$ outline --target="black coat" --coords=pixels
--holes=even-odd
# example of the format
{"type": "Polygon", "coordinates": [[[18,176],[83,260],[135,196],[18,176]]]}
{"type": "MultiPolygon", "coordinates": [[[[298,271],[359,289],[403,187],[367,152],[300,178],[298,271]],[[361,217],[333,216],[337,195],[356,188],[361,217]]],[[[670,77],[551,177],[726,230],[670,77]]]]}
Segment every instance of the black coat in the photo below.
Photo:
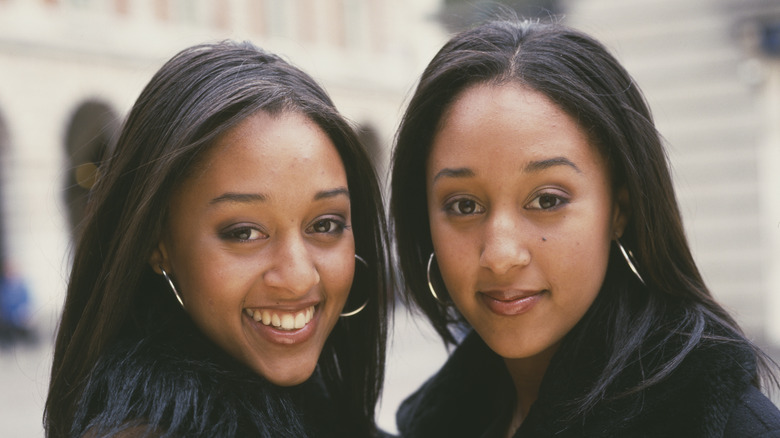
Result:
{"type": "MultiPolygon", "coordinates": [[[[566,403],[583,394],[602,365],[598,354],[573,361],[560,357],[566,353],[559,352],[553,359],[540,387],[539,396],[514,437],[553,437],[557,438],[608,437],[780,437],[780,412],[763,394],[750,383],[755,373],[755,361],[749,349],[731,344],[720,343],[694,349],[668,378],[642,392],[614,401],[605,398],[586,416],[567,421],[565,415],[569,408],[566,403]]],[[[514,405],[514,386],[501,358],[487,347],[478,335],[472,332],[466,337],[439,372],[403,403],[397,415],[398,426],[402,437],[503,437],[514,405]]],[[[628,369],[627,376],[639,376],[637,369],[628,369]]]]}
{"type": "Polygon", "coordinates": [[[276,387],[230,357],[190,326],[176,334],[159,333],[134,342],[121,342],[109,350],[94,367],[79,405],[71,433],[73,437],[90,436],[111,436],[123,430],[132,430],[131,436],[178,437],[342,437],[335,408],[317,374],[301,385],[288,388],[276,387]]]}

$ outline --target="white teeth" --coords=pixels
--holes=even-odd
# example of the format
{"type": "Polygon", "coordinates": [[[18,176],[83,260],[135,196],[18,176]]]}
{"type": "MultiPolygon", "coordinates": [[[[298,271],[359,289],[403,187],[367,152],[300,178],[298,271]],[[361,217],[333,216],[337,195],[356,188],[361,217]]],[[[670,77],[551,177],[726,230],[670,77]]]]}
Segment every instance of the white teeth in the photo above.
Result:
{"type": "Polygon", "coordinates": [[[290,330],[295,328],[295,318],[293,315],[289,314],[283,314],[281,318],[281,328],[284,330],[290,330]]]}
{"type": "Polygon", "coordinates": [[[303,328],[306,322],[306,314],[309,312],[301,312],[296,315],[294,321],[294,328],[297,329],[303,328]]]}
{"type": "Polygon", "coordinates": [[[255,321],[260,322],[266,326],[271,325],[282,330],[294,330],[301,329],[313,319],[314,313],[314,305],[303,310],[293,313],[289,312],[273,311],[268,309],[256,310],[246,309],[246,313],[255,321]]]}

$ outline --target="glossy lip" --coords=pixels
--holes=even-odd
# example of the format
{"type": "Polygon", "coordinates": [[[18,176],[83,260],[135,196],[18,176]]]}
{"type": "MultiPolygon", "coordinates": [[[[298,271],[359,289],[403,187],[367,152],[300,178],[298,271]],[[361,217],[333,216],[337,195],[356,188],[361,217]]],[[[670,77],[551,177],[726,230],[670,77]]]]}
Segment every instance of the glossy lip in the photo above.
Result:
{"type": "Polygon", "coordinates": [[[479,292],[479,297],[489,310],[498,315],[503,316],[516,316],[530,311],[542,298],[549,291],[545,290],[537,291],[516,290],[492,290],[479,292]]]}
{"type": "Polygon", "coordinates": [[[308,340],[315,334],[320,318],[320,307],[321,303],[317,302],[303,303],[294,307],[254,306],[246,308],[253,309],[261,309],[276,310],[286,312],[296,312],[314,305],[314,314],[310,322],[306,324],[303,328],[295,330],[280,330],[271,325],[267,326],[255,320],[251,317],[242,309],[242,316],[245,322],[250,325],[259,336],[268,342],[281,345],[290,345],[302,343],[308,340]]]}

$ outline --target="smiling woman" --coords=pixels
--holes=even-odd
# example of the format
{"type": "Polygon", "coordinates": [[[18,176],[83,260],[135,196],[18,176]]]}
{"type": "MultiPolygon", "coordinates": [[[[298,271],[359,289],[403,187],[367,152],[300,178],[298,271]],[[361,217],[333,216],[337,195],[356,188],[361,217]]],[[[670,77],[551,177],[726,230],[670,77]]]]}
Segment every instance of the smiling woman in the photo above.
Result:
{"type": "Polygon", "coordinates": [[[345,304],[352,283],[355,256],[346,173],[333,143],[320,128],[304,116],[293,112],[274,115],[259,111],[222,135],[204,157],[205,166],[183,181],[173,193],[167,225],[160,243],[151,256],[151,266],[159,271],[166,270],[180,289],[184,308],[205,334],[230,354],[273,383],[287,386],[301,383],[312,375],[321,351],[345,304]]]}
{"type": "Polygon", "coordinates": [[[459,345],[442,369],[401,405],[397,422],[403,437],[732,437],[779,436],[780,413],[760,391],[760,382],[774,383],[773,369],[761,351],[747,340],[729,314],[712,298],[697,269],[686,242],[662,144],[642,96],[633,80],[601,44],[584,34],[561,25],[506,20],[487,23],[453,37],[426,67],[399,128],[393,158],[391,212],[400,265],[409,301],[421,308],[445,342],[459,345]]]}
{"type": "Polygon", "coordinates": [[[225,43],[187,48],[164,65],[139,96],[95,185],[77,244],[64,310],[57,337],[45,421],[49,437],[106,436],[318,436],[377,436],[374,414],[384,370],[388,268],[381,199],[373,169],[353,130],[335,110],[328,96],[309,76],[277,57],[247,44],[225,43]]]}

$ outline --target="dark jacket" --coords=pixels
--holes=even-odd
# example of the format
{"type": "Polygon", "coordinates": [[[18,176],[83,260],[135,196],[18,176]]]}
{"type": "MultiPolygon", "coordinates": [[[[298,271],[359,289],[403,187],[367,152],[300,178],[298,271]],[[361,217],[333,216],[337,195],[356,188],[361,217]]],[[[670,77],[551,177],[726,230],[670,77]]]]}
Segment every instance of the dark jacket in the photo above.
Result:
{"type": "Polygon", "coordinates": [[[281,388],[266,381],[241,364],[229,357],[196,330],[190,327],[176,334],[158,333],[134,342],[119,342],[96,364],[87,383],[72,429],[71,436],[112,436],[118,432],[132,430],[130,436],[177,437],[338,437],[342,436],[334,407],[317,374],[297,387],[281,388]]]}
{"type": "MultiPolygon", "coordinates": [[[[570,410],[569,402],[584,394],[602,365],[603,354],[580,355],[576,361],[560,357],[566,354],[560,352],[554,357],[540,387],[539,396],[514,437],[687,437],[780,437],[780,412],[763,394],[750,383],[755,373],[755,361],[750,349],[732,344],[721,343],[695,348],[669,377],[646,390],[617,400],[605,398],[586,416],[567,420],[566,415],[570,410]]],[[[472,332],[466,337],[439,372],[403,403],[397,415],[398,426],[402,437],[503,437],[514,405],[514,386],[501,358],[487,347],[478,335],[472,332]]],[[[639,376],[642,370],[637,365],[626,372],[629,380],[639,376]]],[[[631,387],[630,382],[623,379],[623,387],[631,387]]]]}

